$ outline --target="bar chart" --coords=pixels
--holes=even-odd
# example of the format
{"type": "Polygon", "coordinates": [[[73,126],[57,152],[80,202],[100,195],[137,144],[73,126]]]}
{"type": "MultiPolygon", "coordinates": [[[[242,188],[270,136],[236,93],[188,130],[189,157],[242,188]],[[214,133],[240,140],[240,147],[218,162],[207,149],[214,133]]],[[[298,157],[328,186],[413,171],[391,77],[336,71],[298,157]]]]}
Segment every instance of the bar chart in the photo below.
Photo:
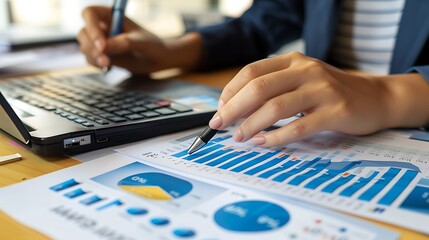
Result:
{"type": "Polygon", "coordinates": [[[298,152],[296,148],[268,149],[244,148],[238,148],[230,144],[231,135],[223,135],[214,139],[203,149],[192,155],[188,155],[186,150],[175,152],[171,157],[182,159],[195,165],[208,166],[220,170],[270,182],[284,184],[317,192],[368,202],[374,201],[378,204],[388,206],[392,205],[406,188],[414,181],[421,170],[414,163],[383,160],[383,161],[360,159],[356,159],[356,154],[349,154],[345,156],[338,151],[334,152],[320,152],[316,155],[311,156],[308,154],[304,155],[298,152]]]}

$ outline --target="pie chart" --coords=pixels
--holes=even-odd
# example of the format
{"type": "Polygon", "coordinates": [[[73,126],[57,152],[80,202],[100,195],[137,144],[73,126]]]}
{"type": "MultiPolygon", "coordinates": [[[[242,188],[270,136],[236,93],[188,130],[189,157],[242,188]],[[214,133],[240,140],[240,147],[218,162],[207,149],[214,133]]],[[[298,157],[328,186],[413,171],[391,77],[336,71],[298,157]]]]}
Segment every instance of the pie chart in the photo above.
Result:
{"type": "Polygon", "coordinates": [[[141,173],[129,176],[123,179],[118,182],[118,186],[123,190],[138,196],[149,199],[154,200],[171,200],[179,198],[187,194],[191,191],[193,187],[191,183],[182,179],[165,174],[156,172],[147,172],[145,173],[141,173]]]}
{"type": "Polygon", "coordinates": [[[218,209],[214,215],[214,221],[221,227],[227,230],[239,232],[260,232],[271,231],[282,227],[290,221],[290,215],[287,210],[280,206],[271,202],[255,200],[250,200],[248,201],[235,202],[218,209]]]}

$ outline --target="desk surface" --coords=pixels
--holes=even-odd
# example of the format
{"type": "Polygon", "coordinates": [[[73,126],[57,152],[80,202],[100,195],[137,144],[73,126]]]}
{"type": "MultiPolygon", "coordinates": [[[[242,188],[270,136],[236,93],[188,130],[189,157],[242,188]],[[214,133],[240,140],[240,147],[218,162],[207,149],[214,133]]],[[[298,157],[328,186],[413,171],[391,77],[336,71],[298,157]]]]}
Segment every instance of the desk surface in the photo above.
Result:
{"type": "MultiPolygon", "coordinates": [[[[74,159],[66,157],[50,158],[43,158],[36,155],[24,148],[2,132],[0,132],[0,156],[7,155],[15,153],[19,153],[23,156],[23,160],[5,165],[0,165],[0,187],[6,186],[23,181],[52,172],[81,163],[74,159]]],[[[29,239],[36,240],[49,238],[27,227],[22,225],[0,211],[0,239],[29,239]]],[[[221,88],[237,73],[238,69],[227,70],[209,73],[187,74],[178,77],[191,82],[198,83],[214,87],[221,88]]],[[[429,236],[425,236],[410,230],[366,219],[368,221],[400,233],[402,237],[399,239],[429,240],[429,236]]]]}

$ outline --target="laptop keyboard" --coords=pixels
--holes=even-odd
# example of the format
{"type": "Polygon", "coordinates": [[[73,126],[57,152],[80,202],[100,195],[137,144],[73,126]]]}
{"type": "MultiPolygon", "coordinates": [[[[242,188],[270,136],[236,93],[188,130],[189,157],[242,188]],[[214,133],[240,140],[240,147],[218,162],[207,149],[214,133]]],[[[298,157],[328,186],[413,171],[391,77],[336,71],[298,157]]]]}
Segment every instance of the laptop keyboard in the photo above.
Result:
{"type": "Polygon", "coordinates": [[[70,76],[45,76],[41,77],[21,78],[0,83],[0,91],[10,98],[18,99],[29,104],[43,109],[88,128],[98,126],[103,126],[127,122],[158,118],[170,115],[193,111],[190,107],[148,95],[141,92],[124,91],[114,87],[105,84],[93,78],[82,76],[78,78],[70,76]]]}

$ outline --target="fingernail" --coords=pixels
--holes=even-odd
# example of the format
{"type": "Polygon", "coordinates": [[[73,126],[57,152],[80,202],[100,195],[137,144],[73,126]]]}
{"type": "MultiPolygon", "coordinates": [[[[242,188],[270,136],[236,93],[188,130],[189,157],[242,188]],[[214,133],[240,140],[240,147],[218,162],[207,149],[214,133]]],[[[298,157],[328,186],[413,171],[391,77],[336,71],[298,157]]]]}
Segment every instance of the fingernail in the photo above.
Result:
{"type": "Polygon", "coordinates": [[[102,40],[98,39],[94,42],[95,47],[101,52],[103,51],[103,46],[104,48],[102,40]]]}
{"type": "Polygon", "coordinates": [[[264,145],[266,142],[266,138],[264,136],[258,135],[256,137],[255,135],[252,139],[252,144],[255,145],[264,145]]]}
{"type": "Polygon", "coordinates": [[[224,105],[224,101],[220,99],[219,98],[218,105],[218,109],[222,108],[224,105]]]}
{"type": "Polygon", "coordinates": [[[243,135],[241,129],[239,129],[234,133],[233,138],[235,141],[240,142],[243,140],[243,135]]]}
{"type": "Polygon", "coordinates": [[[217,129],[221,127],[222,125],[222,120],[220,116],[219,116],[217,112],[210,121],[209,124],[209,126],[213,129],[217,129]]]}
{"type": "Polygon", "coordinates": [[[105,67],[106,66],[104,61],[103,57],[98,57],[96,61],[97,61],[97,65],[100,67],[105,67]]]}

